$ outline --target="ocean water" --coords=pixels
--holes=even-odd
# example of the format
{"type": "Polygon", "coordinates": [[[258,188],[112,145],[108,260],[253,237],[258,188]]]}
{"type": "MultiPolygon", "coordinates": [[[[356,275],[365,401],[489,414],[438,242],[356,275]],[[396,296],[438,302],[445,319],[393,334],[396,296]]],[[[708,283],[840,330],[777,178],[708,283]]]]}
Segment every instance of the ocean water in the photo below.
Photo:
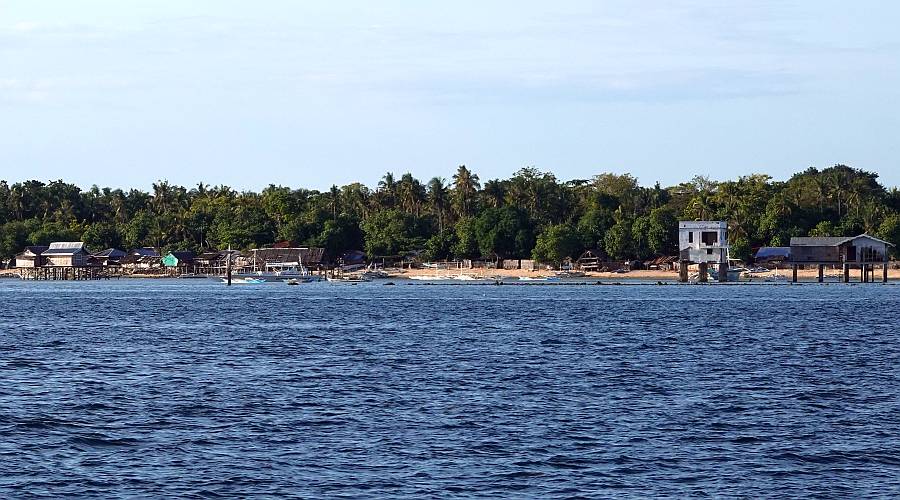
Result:
{"type": "Polygon", "coordinates": [[[695,286],[427,286],[402,283],[226,286],[207,280],[40,283],[3,280],[0,291],[0,497],[198,497],[407,498],[460,497],[522,498],[719,496],[896,496],[900,487],[900,287],[891,285],[695,286]]]}

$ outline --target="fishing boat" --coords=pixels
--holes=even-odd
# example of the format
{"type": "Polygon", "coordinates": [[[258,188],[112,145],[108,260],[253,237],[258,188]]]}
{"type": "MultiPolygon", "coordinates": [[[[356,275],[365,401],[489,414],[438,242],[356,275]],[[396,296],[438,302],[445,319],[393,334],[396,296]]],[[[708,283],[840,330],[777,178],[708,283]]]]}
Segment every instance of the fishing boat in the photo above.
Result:
{"type": "Polygon", "coordinates": [[[586,276],[586,273],[579,271],[560,271],[556,273],[556,277],[563,278],[582,278],[586,276]]]}
{"type": "MultiPolygon", "coordinates": [[[[742,268],[730,268],[727,270],[726,281],[729,282],[736,282],[740,281],[741,276],[747,271],[746,269],[741,267],[742,268]]],[[[709,269],[708,274],[712,280],[717,281],[719,280],[719,275],[718,271],[713,269],[709,269]]]]}
{"type": "Polygon", "coordinates": [[[178,275],[177,274],[176,278],[181,279],[205,279],[209,276],[202,274],[189,273],[186,273],[178,275]]]}
{"type": "Polygon", "coordinates": [[[362,283],[369,282],[372,280],[365,277],[360,275],[361,276],[354,276],[332,277],[328,277],[327,280],[328,282],[349,283],[362,283]]]}
{"type": "Polygon", "coordinates": [[[560,281],[559,277],[554,276],[552,277],[519,277],[519,281],[536,282],[553,282],[560,281]]]}
{"type": "MultiPolygon", "coordinates": [[[[232,284],[262,284],[268,282],[264,279],[249,277],[234,277],[231,281],[232,284]]],[[[222,283],[228,283],[228,278],[221,278],[222,283]]]]}

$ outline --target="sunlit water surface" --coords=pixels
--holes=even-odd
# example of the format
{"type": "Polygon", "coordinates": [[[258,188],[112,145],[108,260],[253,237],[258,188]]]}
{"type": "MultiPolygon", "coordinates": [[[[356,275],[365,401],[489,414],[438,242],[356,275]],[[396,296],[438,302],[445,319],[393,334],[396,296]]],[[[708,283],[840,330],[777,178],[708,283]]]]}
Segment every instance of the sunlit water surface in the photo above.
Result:
{"type": "Polygon", "coordinates": [[[205,280],[38,283],[3,280],[0,293],[0,495],[201,497],[205,496],[394,497],[468,496],[515,497],[739,495],[750,496],[858,496],[896,494],[900,481],[900,287],[879,285],[721,286],[450,286],[347,284],[226,286],[205,280]]]}

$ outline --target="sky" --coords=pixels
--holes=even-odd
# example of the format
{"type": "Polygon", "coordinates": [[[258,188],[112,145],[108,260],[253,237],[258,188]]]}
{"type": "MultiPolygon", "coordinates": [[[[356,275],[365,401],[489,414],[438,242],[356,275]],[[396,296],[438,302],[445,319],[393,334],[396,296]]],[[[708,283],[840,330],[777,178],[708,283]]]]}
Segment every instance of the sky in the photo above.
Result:
{"type": "Polygon", "coordinates": [[[425,181],[436,175],[448,178],[463,163],[485,180],[507,177],[526,165],[553,173],[562,180],[589,178],[602,172],[631,173],[645,185],[672,185],[700,174],[722,180],[759,172],[782,180],[803,169],[841,163],[879,173],[884,185],[900,186],[900,29],[900,3],[880,1],[559,0],[349,1],[261,0],[0,0],[0,180],[61,179],[81,185],[147,188],[160,178],[191,187],[199,182],[255,190],[273,184],[321,189],[358,181],[373,186],[385,172],[410,173],[425,181]]]}

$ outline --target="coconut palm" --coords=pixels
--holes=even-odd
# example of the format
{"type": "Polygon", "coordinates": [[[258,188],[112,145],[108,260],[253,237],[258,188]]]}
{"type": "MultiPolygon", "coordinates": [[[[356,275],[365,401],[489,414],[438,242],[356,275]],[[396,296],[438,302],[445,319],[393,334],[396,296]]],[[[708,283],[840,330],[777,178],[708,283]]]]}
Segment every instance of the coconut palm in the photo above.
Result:
{"type": "Polygon", "coordinates": [[[478,175],[473,173],[464,165],[460,165],[456,173],[453,177],[454,192],[453,194],[456,211],[460,217],[466,217],[471,215],[472,205],[476,194],[480,186],[478,175]]]}
{"type": "Polygon", "coordinates": [[[433,177],[428,184],[428,193],[427,197],[430,203],[432,211],[438,220],[439,233],[443,236],[444,224],[444,214],[447,203],[448,195],[444,179],[440,177],[433,177]]]}

